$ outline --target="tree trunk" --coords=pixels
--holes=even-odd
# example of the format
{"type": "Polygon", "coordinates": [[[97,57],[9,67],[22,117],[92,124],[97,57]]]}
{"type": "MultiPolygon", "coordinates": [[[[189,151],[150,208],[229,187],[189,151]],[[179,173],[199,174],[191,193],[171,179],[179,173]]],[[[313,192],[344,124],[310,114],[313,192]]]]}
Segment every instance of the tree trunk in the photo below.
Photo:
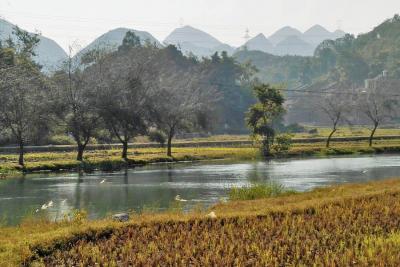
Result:
{"type": "Polygon", "coordinates": [[[129,142],[125,141],[123,142],[122,143],[123,147],[122,154],[122,159],[126,161],[128,161],[128,143],[129,142]]]}
{"type": "Polygon", "coordinates": [[[371,148],[372,144],[373,138],[376,131],[378,127],[378,123],[375,123],[374,126],[373,130],[371,132],[369,139],[369,145],[371,148]]]}
{"type": "Polygon", "coordinates": [[[269,157],[270,155],[270,142],[269,137],[264,137],[263,141],[262,142],[262,152],[264,157],[269,157]]]}
{"type": "Polygon", "coordinates": [[[82,144],[78,144],[78,150],[77,157],[77,161],[83,161],[83,152],[84,154],[85,145],[82,144]]]}
{"type": "Polygon", "coordinates": [[[335,128],[333,128],[333,129],[329,136],[328,137],[326,145],[326,148],[329,148],[330,146],[331,136],[332,138],[333,134],[338,130],[335,128]]]}
{"type": "Polygon", "coordinates": [[[167,149],[167,156],[172,157],[172,139],[174,135],[174,130],[172,129],[171,128],[168,134],[167,149]]]}
{"type": "Polygon", "coordinates": [[[19,161],[18,161],[20,166],[24,166],[24,143],[25,142],[21,141],[19,143],[19,161]]]}

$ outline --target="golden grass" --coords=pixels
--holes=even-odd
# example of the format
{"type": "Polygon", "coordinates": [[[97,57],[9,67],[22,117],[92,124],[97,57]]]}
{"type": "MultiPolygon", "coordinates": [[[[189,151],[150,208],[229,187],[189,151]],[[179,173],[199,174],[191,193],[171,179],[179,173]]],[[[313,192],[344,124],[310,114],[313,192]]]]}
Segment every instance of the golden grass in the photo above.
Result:
{"type": "Polygon", "coordinates": [[[186,214],[178,212],[134,215],[129,223],[118,223],[107,220],[88,222],[82,219],[72,222],[50,223],[45,220],[31,220],[17,227],[0,228],[0,266],[15,266],[23,264],[50,265],[93,265],[97,262],[106,265],[155,265],[159,264],[174,265],[263,265],[286,265],[349,266],[353,265],[368,266],[372,265],[391,266],[398,266],[400,262],[398,251],[400,244],[400,179],[334,186],[294,195],[249,201],[238,201],[218,204],[212,208],[218,219],[209,219],[204,215],[208,212],[196,211],[186,214]]]}

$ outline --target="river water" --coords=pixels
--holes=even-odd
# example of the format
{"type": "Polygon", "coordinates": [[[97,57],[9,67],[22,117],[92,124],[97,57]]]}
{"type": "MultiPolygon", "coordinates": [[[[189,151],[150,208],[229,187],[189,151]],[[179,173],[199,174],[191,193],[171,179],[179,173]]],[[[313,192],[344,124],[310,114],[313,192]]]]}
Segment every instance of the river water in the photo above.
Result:
{"type": "Polygon", "coordinates": [[[85,209],[91,219],[100,218],[117,212],[138,211],[143,209],[152,210],[162,210],[168,208],[173,202],[176,194],[189,201],[183,203],[188,208],[199,205],[209,205],[218,201],[226,196],[230,187],[235,186],[239,187],[253,183],[258,183],[274,181],[290,188],[301,191],[309,190],[315,187],[324,186],[336,183],[363,182],[393,177],[400,177],[400,155],[380,155],[376,156],[273,160],[266,162],[229,162],[223,161],[151,165],[123,171],[110,173],[95,172],[90,174],[80,175],[76,173],[60,174],[33,174],[14,179],[0,180],[0,223],[14,225],[30,214],[40,214],[44,212],[52,219],[61,218],[67,213],[74,209],[85,209]],[[43,212],[40,207],[51,200],[54,204],[43,212]]]}

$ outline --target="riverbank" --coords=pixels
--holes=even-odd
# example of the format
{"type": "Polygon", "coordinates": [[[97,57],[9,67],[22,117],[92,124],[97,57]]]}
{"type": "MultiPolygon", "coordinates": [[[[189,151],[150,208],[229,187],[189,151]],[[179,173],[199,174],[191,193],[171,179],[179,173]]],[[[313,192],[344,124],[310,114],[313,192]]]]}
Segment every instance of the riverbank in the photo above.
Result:
{"type": "Polygon", "coordinates": [[[258,263],[262,265],[333,265],[348,266],[354,265],[367,266],[374,265],[397,266],[400,262],[398,251],[400,247],[400,179],[358,184],[341,185],[318,189],[304,193],[300,193],[266,199],[221,203],[211,208],[217,217],[213,219],[206,216],[210,211],[195,210],[189,213],[182,213],[179,208],[163,213],[132,214],[129,223],[119,223],[109,220],[87,221],[81,213],[76,213],[73,221],[52,223],[44,219],[30,219],[18,227],[0,228],[2,239],[0,246],[0,265],[18,266],[22,264],[39,266],[44,265],[95,265],[95,263],[128,265],[153,264],[163,262],[167,264],[179,263],[183,265],[242,265],[258,263]]]}
{"type": "MultiPolygon", "coordinates": [[[[155,163],[225,159],[234,160],[254,160],[260,158],[259,150],[251,146],[230,146],[228,147],[173,147],[173,157],[168,157],[165,153],[165,149],[159,148],[144,148],[130,149],[127,162],[123,161],[120,156],[121,152],[119,149],[99,150],[93,150],[85,152],[84,161],[80,162],[75,160],[75,152],[49,152],[27,153],[25,158],[26,162],[24,168],[18,165],[18,156],[15,154],[0,154],[0,178],[7,178],[27,173],[42,171],[71,171],[80,170],[86,172],[90,172],[95,170],[108,171],[120,170],[122,168],[155,163]]],[[[374,154],[387,153],[400,153],[400,140],[393,140],[376,140],[373,147],[369,147],[367,143],[363,141],[343,142],[336,142],[332,144],[331,148],[327,149],[324,142],[302,143],[294,143],[288,152],[275,153],[271,156],[279,158],[344,155],[374,154]]]]}

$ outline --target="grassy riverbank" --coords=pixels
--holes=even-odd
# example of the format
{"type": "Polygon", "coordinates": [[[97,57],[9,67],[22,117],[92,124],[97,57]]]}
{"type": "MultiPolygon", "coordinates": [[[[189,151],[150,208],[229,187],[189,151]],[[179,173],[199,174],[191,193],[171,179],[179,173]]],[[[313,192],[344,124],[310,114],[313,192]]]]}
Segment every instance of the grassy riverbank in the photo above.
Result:
{"type": "MultiPolygon", "coordinates": [[[[153,163],[205,160],[224,159],[247,160],[252,160],[260,158],[258,149],[254,147],[189,147],[185,148],[173,148],[173,157],[166,156],[164,149],[158,148],[145,148],[129,149],[129,162],[123,161],[120,156],[121,151],[117,149],[86,151],[84,158],[84,162],[75,161],[76,152],[49,152],[27,153],[25,158],[27,163],[23,169],[18,164],[18,158],[16,154],[4,154],[0,155],[0,177],[6,178],[15,175],[19,175],[23,172],[75,170],[80,169],[87,172],[97,170],[110,171],[132,166],[153,163]]],[[[275,157],[293,157],[339,155],[363,154],[386,153],[400,153],[400,140],[380,140],[374,142],[374,147],[368,147],[367,143],[363,141],[357,142],[334,142],[330,149],[325,148],[325,143],[294,144],[288,152],[272,155],[275,157]]]]}
{"type": "Polygon", "coordinates": [[[205,217],[209,211],[195,211],[184,214],[178,210],[159,214],[135,214],[128,223],[118,223],[107,220],[89,222],[77,215],[73,222],[50,223],[45,220],[29,220],[18,227],[0,228],[0,265],[16,266],[21,264],[54,265],[95,265],[95,263],[129,265],[154,264],[158,263],[186,265],[242,265],[259,263],[261,265],[313,265],[368,266],[373,265],[398,266],[400,262],[398,251],[400,246],[400,179],[368,183],[334,186],[315,190],[305,193],[290,194],[278,197],[248,201],[236,201],[219,204],[212,208],[218,218],[212,219],[205,217]]]}
{"type": "MultiPolygon", "coordinates": [[[[331,127],[321,127],[305,126],[306,132],[297,133],[293,133],[293,138],[325,138],[329,135],[331,131],[331,127]]],[[[372,131],[366,127],[354,126],[356,127],[339,127],[337,131],[335,132],[334,137],[356,137],[363,136],[368,137],[372,131]]],[[[244,141],[250,139],[249,135],[213,135],[215,136],[193,138],[187,139],[182,139],[179,141],[187,141],[189,142],[194,141],[198,141],[202,142],[207,141],[234,141],[240,140],[244,141]]],[[[396,136],[400,135],[400,129],[392,128],[378,128],[375,134],[375,137],[392,136],[396,136]]],[[[148,142],[148,138],[140,138],[139,140],[142,142],[148,142]]]]}

